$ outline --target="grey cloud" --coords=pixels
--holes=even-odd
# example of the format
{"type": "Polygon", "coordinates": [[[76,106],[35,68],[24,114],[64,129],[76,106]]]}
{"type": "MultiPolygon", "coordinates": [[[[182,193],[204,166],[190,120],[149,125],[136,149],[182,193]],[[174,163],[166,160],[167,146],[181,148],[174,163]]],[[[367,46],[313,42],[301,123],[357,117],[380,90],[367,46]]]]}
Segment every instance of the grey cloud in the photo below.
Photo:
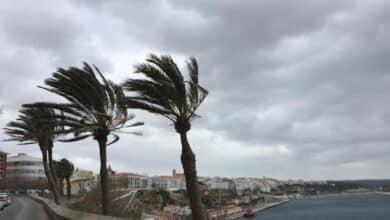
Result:
{"type": "MultiPolygon", "coordinates": [[[[194,122],[190,137],[198,157],[199,172],[204,175],[224,175],[231,176],[268,175],[282,178],[295,177],[311,178],[374,177],[388,177],[384,170],[390,160],[386,157],[389,153],[390,107],[386,102],[389,95],[390,47],[387,42],[390,35],[389,3],[385,1],[302,1],[296,2],[264,1],[91,1],[65,1],[58,5],[49,4],[41,7],[24,2],[18,9],[9,4],[1,9],[0,36],[7,44],[1,47],[0,60],[4,75],[14,82],[1,81],[1,101],[8,104],[11,115],[1,116],[10,119],[21,103],[31,100],[56,99],[32,88],[59,66],[80,65],[83,60],[94,62],[119,82],[128,76],[132,65],[143,60],[148,52],[169,53],[179,60],[192,55],[197,56],[200,66],[200,80],[211,91],[209,96],[198,111],[203,117],[194,122]],[[53,10],[60,6],[63,10],[53,10]]],[[[145,128],[145,137],[126,137],[109,151],[113,165],[121,169],[138,170],[151,173],[169,172],[170,167],[179,168],[179,141],[169,122],[139,111],[134,111],[140,120],[144,120],[151,127],[145,128]]],[[[96,150],[93,141],[79,147],[60,145],[57,150],[58,154],[70,157],[89,167],[96,169],[96,155],[92,156],[87,152],[96,150]]],[[[7,146],[6,150],[16,151],[7,146]]]]}

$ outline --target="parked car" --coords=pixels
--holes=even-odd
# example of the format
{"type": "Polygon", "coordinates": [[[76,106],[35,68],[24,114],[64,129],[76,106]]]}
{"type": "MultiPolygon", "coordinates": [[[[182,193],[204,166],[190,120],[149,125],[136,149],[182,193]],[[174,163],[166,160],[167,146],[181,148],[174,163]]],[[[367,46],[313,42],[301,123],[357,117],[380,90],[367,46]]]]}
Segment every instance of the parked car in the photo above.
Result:
{"type": "Polygon", "coordinates": [[[7,197],[2,195],[0,195],[0,210],[3,210],[6,206],[7,208],[8,204],[7,197]]]}
{"type": "Polygon", "coordinates": [[[11,200],[10,196],[6,193],[0,193],[0,201],[5,202],[5,206],[7,206],[11,205],[11,200]]]}

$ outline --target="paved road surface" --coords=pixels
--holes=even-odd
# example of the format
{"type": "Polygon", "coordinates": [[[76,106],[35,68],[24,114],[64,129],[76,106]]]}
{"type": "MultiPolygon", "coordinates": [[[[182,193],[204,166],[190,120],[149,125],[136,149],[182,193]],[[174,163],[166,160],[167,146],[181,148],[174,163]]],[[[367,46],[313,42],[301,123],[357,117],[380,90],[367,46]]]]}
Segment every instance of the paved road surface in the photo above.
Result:
{"type": "Polygon", "coordinates": [[[0,220],[50,220],[50,219],[42,205],[29,198],[23,197],[13,197],[12,200],[12,205],[6,208],[2,211],[0,211],[0,220]]]}

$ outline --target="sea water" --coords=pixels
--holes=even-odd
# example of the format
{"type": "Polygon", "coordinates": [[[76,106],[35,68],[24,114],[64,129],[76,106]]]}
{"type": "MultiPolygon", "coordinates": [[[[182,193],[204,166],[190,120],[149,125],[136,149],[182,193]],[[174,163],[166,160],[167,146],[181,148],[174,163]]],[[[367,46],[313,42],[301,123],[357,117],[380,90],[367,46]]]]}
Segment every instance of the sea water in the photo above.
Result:
{"type": "Polygon", "coordinates": [[[376,194],[348,194],[340,195],[318,196],[315,197],[292,200],[279,206],[257,213],[256,217],[252,218],[254,220],[390,220],[390,195],[376,194]]]}

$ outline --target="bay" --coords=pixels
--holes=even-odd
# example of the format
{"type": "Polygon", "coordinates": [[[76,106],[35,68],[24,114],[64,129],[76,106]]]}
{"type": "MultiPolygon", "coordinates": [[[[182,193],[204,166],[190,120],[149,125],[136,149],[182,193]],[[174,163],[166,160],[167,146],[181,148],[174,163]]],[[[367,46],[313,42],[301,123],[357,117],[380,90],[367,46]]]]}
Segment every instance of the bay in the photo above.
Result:
{"type": "Polygon", "coordinates": [[[297,199],[273,208],[257,213],[256,217],[250,218],[254,220],[331,220],[390,220],[390,195],[374,194],[346,194],[344,195],[334,195],[297,199]]]}

